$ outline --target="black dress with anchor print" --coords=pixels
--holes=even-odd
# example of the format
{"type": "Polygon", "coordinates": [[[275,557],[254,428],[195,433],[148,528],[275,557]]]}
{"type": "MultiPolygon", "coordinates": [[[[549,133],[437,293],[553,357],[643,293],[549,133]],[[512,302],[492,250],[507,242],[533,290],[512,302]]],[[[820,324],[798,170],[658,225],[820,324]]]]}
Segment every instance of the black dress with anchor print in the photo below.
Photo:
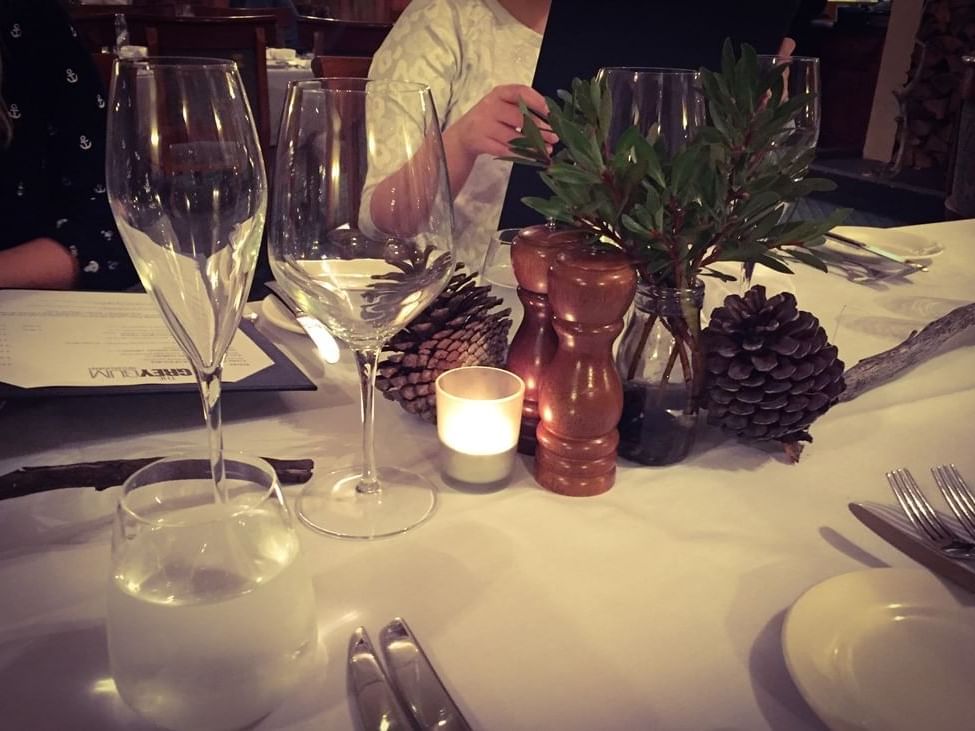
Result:
{"type": "Polygon", "coordinates": [[[113,221],[105,188],[105,136],[107,97],[89,53],[83,46],[57,0],[0,0],[0,52],[2,56],[2,92],[13,126],[13,136],[7,147],[0,147],[0,250],[40,237],[50,237],[68,248],[77,258],[80,271],[79,288],[93,290],[123,290],[137,282],[136,274],[113,221]]]}

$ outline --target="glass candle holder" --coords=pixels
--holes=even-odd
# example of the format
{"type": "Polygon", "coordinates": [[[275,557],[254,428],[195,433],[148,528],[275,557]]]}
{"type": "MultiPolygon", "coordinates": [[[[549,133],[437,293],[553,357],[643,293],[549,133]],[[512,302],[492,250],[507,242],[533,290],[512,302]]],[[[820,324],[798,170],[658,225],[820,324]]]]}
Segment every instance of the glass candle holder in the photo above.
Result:
{"type": "Polygon", "coordinates": [[[460,482],[482,485],[500,482],[509,476],[513,468],[521,422],[521,413],[525,389],[524,381],[518,376],[506,370],[490,367],[475,366],[454,369],[439,376],[436,382],[436,397],[438,434],[441,445],[442,470],[447,477],[460,482]]]}

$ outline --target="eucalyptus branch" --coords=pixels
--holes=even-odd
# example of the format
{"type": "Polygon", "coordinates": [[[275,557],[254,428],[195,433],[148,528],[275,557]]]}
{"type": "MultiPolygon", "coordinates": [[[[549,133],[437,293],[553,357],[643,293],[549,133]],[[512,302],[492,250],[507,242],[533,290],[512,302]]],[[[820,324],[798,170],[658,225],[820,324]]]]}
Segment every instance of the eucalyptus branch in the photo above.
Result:
{"type": "Polygon", "coordinates": [[[772,220],[778,208],[811,191],[831,189],[827,180],[802,179],[812,154],[776,144],[793,124],[808,96],[785,97],[782,93],[783,68],[760,70],[755,50],[744,44],[737,58],[730,42],[726,42],[721,71],[701,70],[700,79],[710,118],[694,139],[668,156],[654,126],[646,135],[633,126],[611,140],[612,98],[598,80],[573,80],[571,91],[559,91],[558,100],[549,99],[547,122],[560,138],[560,150],[549,156],[534,115],[523,108],[522,135],[510,144],[513,161],[542,168],[543,178],[553,193],[549,199],[527,198],[524,202],[545,216],[577,226],[626,251],[634,261],[643,280],[663,286],[683,286],[693,282],[707,267],[731,259],[786,268],[771,252],[797,246],[805,252],[799,261],[819,267],[824,266],[807,245],[839,222],[840,216],[796,230],[772,220]]]}

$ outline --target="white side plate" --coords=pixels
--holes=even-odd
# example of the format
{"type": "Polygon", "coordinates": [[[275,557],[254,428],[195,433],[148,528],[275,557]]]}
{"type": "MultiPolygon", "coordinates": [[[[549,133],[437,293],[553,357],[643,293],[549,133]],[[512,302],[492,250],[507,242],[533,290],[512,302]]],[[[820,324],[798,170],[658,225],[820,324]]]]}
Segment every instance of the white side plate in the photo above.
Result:
{"type": "Polygon", "coordinates": [[[833,730],[926,731],[973,728],[975,713],[975,596],[949,587],[925,570],[884,568],[844,574],[819,583],[800,597],[789,611],[783,627],[783,649],[787,666],[799,689],[812,708],[833,730]]]}

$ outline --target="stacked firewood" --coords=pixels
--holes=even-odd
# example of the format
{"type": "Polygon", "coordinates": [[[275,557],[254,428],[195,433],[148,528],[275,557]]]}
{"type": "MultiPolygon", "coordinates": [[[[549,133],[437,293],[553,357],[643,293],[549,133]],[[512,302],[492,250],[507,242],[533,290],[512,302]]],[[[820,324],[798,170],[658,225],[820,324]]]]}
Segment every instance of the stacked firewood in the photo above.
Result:
{"type": "Polygon", "coordinates": [[[893,161],[895,171],[908,168],[946,171],[950,158],[952,141],[961,103],[962,56],[975,53],[975,0],[925,0],[907,84],[896,94],[900,107],[898,142],[893,161]]]}

